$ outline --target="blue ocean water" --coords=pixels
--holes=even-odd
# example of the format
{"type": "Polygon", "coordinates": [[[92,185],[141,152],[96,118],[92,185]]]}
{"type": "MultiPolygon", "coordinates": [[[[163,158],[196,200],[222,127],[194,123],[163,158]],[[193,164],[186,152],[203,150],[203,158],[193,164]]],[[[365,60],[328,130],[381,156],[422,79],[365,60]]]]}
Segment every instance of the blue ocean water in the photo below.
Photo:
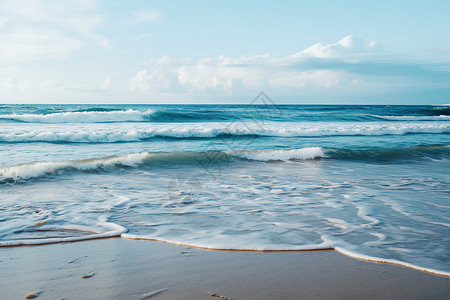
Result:
{"type": "Polygon", "coordinates": [[[333,248],[348,255],[382,261],[393,262],[448,275],[450,271],[450,106],[401,106],[277,105],[269,101],[249,105],[0,105],[0,246],[70,241],[106,236],[153,239],[208,248],[276,250],[333,248]]]}

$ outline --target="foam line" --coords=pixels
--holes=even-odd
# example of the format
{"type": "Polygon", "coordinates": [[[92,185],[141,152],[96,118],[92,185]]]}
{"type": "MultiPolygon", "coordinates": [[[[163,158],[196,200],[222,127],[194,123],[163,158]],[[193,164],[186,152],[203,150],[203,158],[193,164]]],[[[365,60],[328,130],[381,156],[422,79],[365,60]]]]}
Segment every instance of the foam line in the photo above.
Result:
{"type": "Polygon", "coordinates": [[[432,274],[446,277],[450,277],[450,272],[442,271],[430,268],[425,268],[420,266],[405,262],[392,259],[386,259],[365,255],[360,254],[346,249],[341,247],[335,247],[334,250],[338,251],[338,252],[350,257],[362,260],[378,263],[383,263],[397,265],[421,271],[432,274]]]}
{"type": "Polygon", "coordinates": [[[303,252],[326,251],[334,250],[344,255],[361,260],[363,260],[378,263],[384,263],[402,266],[432,274],[445,277],[450,277],[450,272],[442,271],[430,268],[421,267],[413,264],[392,259],[384,259],[360,254],[337,246],[335,247],[327,246],[326,242],[319,245],[306,245],[293,249],[275,249],[266,248],[256,249],[234,248],[219,248],[200,246],[177,242],[157,239],[153,238],[125,233],[120,237],[135,240],[144,240],[161,242],[186,247],[191,247],[199,249],[215,251],[226,251],[249,252],[303,252]]]}
{"type": "MultiPolygon", "coordinates": [[[[440,276],[446,277],[450,277],[450,272],[442,271],[430,268],[426,268],[413,264],[393,259],[386,259],[360,254],[338,246],[333,247],[325,241],[318,245],[304,245],[289,249],[275,248],[257,248],[253,249],[237,248],[219,248],[203,246],[193,245],[185,243],[165,240],[125,233],[127,230],[118,224],[106,222],[101,222],[97,224],[112,230],[102,233],[96,233],[82,237],[58,238],[53,238],[38,240],[22,240],[0,241],[0,247],[28,246],[50,244],[54,243],[73,242],[112,237],[120,237],[128,239],[154,241],[166,243],[186,247],[191,247],[199,249],[215,251],[257,252],[304,252],[327,251],[334,250],[344,255],[357,259],[378,263],[383,263],[397,265],[440,276]]],[[[83,226],[69,225],[71,226],[46,226],[45,230],[81,230],[86,231],[87,227],[83,226]]],[[[94,232],[91,229],[87,232],[94,232]]]]}
{"type": "Polygon", "coordinates": [[[127,231],[127,229],[117,224],[108,222],[99,222],[98,225],[111,230],[105,232],[101,232],[95,231],[89,228],[84,226],[72,225],[58,226],[52,225],[44,226],[40,227],[40,230],[75,230],[87,232],[91,232],[92,234],[80,237],[57,238],[39,239],[9,240],[11,241],[0,241],[0,247],[24,246],[51,244],[55,243],[72,242],[113,237],[119,237],[123,233],[127,231]]]}
{"type": "Polygon", "coordinates": [[[51,125],[31,126],[11,126],[2,128],[0,132],[0,142],[15,143],[27,142],[76,143],[104,143],[127,142],[137,142],[155,138],[213,138],[231,136],[258,136],[291,137],[338,136],[372,136],[418,134],[435,134],[450,133],[450,122],[422,122],[418,123],[404,122],[332,123],[267,123],[264,127],[259,127],[253,124],[234,126],[222,123],[148,123],[144,125],[137,123],[133,125],[127,124],[127,126],[115,124],[90,126],[86,125],[74,127],[67,125],[61,126],[51,125]]]}
{"type": "Polygon", "coordinates": [[[137,235],[124,233],[120,236],[123,238],[135,240],[141,240],[154,241],[166,243],[180,246],[189,247],[200,249],[218,251],[227,251],[250,252],[297,252],[320,251],[324,251],[335,250],[328,246],[325,242],[317,245],[307,245],[297,246],[294,248],[250,248],[239,248],[235,247],[233,248],[229,248],[213,247],[189,244],[181,242],[175,241],[171,241],[144,236],[137,235]]]}

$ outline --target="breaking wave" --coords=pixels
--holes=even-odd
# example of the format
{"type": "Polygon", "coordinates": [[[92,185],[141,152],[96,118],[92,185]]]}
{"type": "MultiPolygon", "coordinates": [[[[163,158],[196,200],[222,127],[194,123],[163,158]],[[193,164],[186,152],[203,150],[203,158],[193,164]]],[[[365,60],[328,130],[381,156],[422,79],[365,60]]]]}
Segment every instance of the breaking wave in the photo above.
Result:
{"type": "Polygon", "coordinates": [[[117,111],[92,109],[94,110],[55,113],[45,114],[12,114],[0,115],[0,119],[12,120],[29,123],[92,123],[115,122],[135,122],[147,120],[150,115],[155,112],[152,110],[148,110],[143,112],[131,109],[127,110],[121,110],[117,111]]]}
{"type": "Polygon", "coordinates": [[[138,153],[136,154],[128,154],[120,156],[114,156],[99,158],[95,158],[83,160],[75,160],[59,162],[36,162],[0,168],[0,180],[4,182],[13,182],[20,180],[40,177],[50,175],[54,175],[60,173],[78,171],[83,171],[104,170],[108,168],[121,167],[135,167],[143,162],[144,158],[148,156],[148,153],[138,153]]]}
{"type": "MultiPolygon", "coordinates": [[[[98,158],[94,158],[83,160],[74,160],[58,162],[36,162],[11,166],[0,168],[0,182],[13,182],[46,176],[79,171],[83,172],[96,171],[103,171],[111,169],[137,167],[141,165],[162,164],[167,163],[171,164],[184,163],[199,163],[204,160],[208,160],[208,152],[184,152],[162,153],[152,153],[144,152],[117,156],[113,156],[98,158]]],[[[268,150],[246,151],[231,151],[217,152],[216,158],[226,160],[233,158],[242,158],[251,160],[266,161],[274,160],[311,159],[326,157],[321,147],[313,147],[290,150],[268,150]]]]}
{"type": "Polygon", "coordinates": [[[327,149],[320,147],[309,147],[287,150],[275,149],[253,150],[236,150],[205,152],[187,152],[151,153],[147,152],[127,154],[118,156],[111,156],[81,160],[74,160],[55,162],[35,162],[4,167],[0,168],[0,183],[11,183],[41,177],[77,172],[91,172],[110,171],[122,169],[138,168],[142,166],[161,166],[183,164],[200,166],[214,158],[214,160],[229,163],[233,160],[245,160],[265,162],[274,161],[289,161],[322,159],[388,161],[386,160],[394,160],[427,158],[438,159],[450,159],[450,145],[436,145],[434,146],[418,146],[401,149],[365,149],[361,150],[349,149],[327,149]]]}
{"type": "Polygon", "coordinates": [[[450,115],[427,116],[400,116],[380,115],[369,115],[376,118],[385,120],[402,121],[450,121],[450,115]]]}
{"type": "Polygon", "coordinates": [[[297,149],[289,150],[265,150],[247,151],[229,152],[229,153],[237,155],[242,158],[251,160],[264,161],[290,160],[306,160],[326,157],[324,150],[320,147],[310,147],[306,148],[297,149]]]}
{"type": "Polygon", "coordinates": [[[149,109],[142,111],[132,109],[124,110],[101,108],[86,109],[68,112],[60,112],[37,114],[6,114],[0,115],[0,120],[8,120],[29,123],[103,123],[126,122],[195,122],[200,120],[205,121],[217,120],[228,121],[233,121],[236,117],[232,115],[227,115],[220,111],[212,111],[192,112],[188,113],[176,111],[155,110],[149,109]]]}
{"type": "Polygon", "coordinates": [[[34,127],[6,128],[0,131],[0,142],[17,143],[23,142],[82,143],[138,142],[153,138],[211,138],[231,136],[258,136],[291,137],[338,136],[371,136],[417,134],[435,134],[450,133],[450,123],[423,122],[419,123],[412,123],[402,122],[394,123],[390,122],[382,123],[322,123],[318,124],[304,123],[278,123],[274,122],[263,126],[239,124],[209,123],[197,124],[193,123],[163,124],[146,124],[142,126],[133,125],[125,126],[118,126],[110,124],[109,126],[79,126],[75,128],[67,126],[56,126],[34,127]]]}

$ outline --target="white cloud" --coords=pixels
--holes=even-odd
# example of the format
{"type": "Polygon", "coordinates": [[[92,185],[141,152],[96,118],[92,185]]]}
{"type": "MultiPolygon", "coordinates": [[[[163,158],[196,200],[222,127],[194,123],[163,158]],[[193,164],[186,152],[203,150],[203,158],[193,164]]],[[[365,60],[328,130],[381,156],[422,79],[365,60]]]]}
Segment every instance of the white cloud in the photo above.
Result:
{"type": "Polygon", "coordinates": [[[0,61],[4,64],[12,64],[35,60],[64,58],[70,55],[73,51],[77,50],[83,46],[83,43],[75,39],[67,37],[60,32],[55,30],[40,30],[27,27],[17,28],[0,35],[0,61]]]}
{"type": "Polygon", "coordinates": [[[4,26],[10,19],[10,18],[2,16],[0,16],[0,27],[4,26]]]}
{"type": "Polygon", "coordinates": [[[156,21],[160,19],[161,15],[160,13],[154,10],[148,10],[146,11],[142,11],[134,13],[134,21],[141,22],[147,22],[156,21]]]}
{"type": "Polygon", "coordinates": [[[60,19],[59,22],[64,25],[85,35],[91,37],[100,37],[96,34],[92,31],[96,26],[102,23],[103,19],[102,17],[97,15],[81,14],[77,14],[75,15],[69,15],[60,19]]]}
{"type": "Polygon", "coordinates": [[[195,61],[181,63],[172,61],[167,57],[153,63],[146,69],[139,71],[131,80],[131,90],[145,92],[183,92],[205,94],[209,93],[228,94],[238,93],[244,91],[257,91],[263,89],[278,89],[331,88],[352,80],[354,78],[344,71],[336,70],[291,70],[279,67],[278,63],[289,61],[288,57],[275,59],[266,55],[265,61],[260,57],[244,57],[236,59],[221,56],[216,58],[207,58],[195,61]]]}
{"type": "Polygon", "coordinates": [[[101,41],[100,39],[99,45],[103,47],[103,48],[107,48],[108,49],[112,48],[112,46],[109,41],[108,39],[102,39],[101,41]]]}
{"type": "Polygon", "coordinates": [[[297,89],[302,89],[311,87],[316,88],[332,88],[338,86],[344,82],[348,82],[349,78],[354,78],[345,72],[336,70],[309,70],[307,71],[300,72],[293,74],[284,74],[273,78],[269,80],[269,84],[273,87],[283,87],[297,89]]]}
{"type": "Polygon", "coordinates": [[[293,55],[287,56],[278,56],[270,54],[251,56],[244,56],[236,58],[222,56],[197,60],[189,59],[174,61],[168,57],[164,57],[158,60],[151,60],[146,63],[146,68],[138,72],[131,80],[131,91],[159,93],[181,93],[206,94],[214,92],[216,94],[231,94],[241,91],[255,91],[265,89],[273,89],[271,90],[322,88],[326,89],[344,86],[351,87],[356,82],[365,82],[354,74],[342,69],[312,66],[308,65],[310,59],[338,58],[344,60],[354,61],[361,55],[372,53],[376,43],[366,43],[361,39],[351,36],[347,36],[336,43],[330,44],[316,44],[293,55]]]}
{"type": "Polygon", "coordinates": [[[376,42],[372,41],[368,43],[361,39],[352,35],[348,35],[337,42],[332,44],[328,44],[318,43],[311,46],[299,52],[294,55],[296,57],[306,57],[329,58],[338,58],[347,56],[350,54],[357,54],[371,52],[376,50],[377,46],[376,42]]]}
{"type": "Polygon", "coordinates": [[[16,86],[16,85],[12,77],[8,77],[0,81],[0,89],[5,90],[10,90],[15,88],[16,86]]]}
{"type": "MultiPolygon", "coordinates": [[[[20,70],[6,72],[6,76],[0,78],[0,90],[13,94],[16,91],[23,90],[42,95],[50,94],[87,95],[103,96],[136,99],[174,99],[178,101],[184,99],[214,98],[234,96],[241,97],[255,94],[262,90],[274,95],[332,95],[376,92],[382,89],[386,91],[420,84],[427,86],[431,82],[440,86],[449,86],[442,74],[449,71],[426,65],[394,59],[374,50],[378,45],[374,42],[369,43],[352,36],[348,36],[335,43],[325,44],[320,43],[293,54],[284,56],[269,54],[235,57],[220,56],[216,57],[174,59],[167,56],[147,61],[133,76],[124,73],[113,80],[107,75],[101,74],[96,78],[94,74],[88,78],[82,76],[74,77],[70,75],[59,78],[52,77],[33,81],[19,76],[12,77],[9,75],[23,73],[24,67],[16,67],[20,70]],[[444,78],[441,82],[436,83],[436,78],[444,78]]],[[[10,59],[47,59],[70,55],[73,51],[82,46],[79,41],[71,39],[56,31],[43,31],[27,28],[22,34],[17,28],[11,36],[7,35],[0,36],[0,57],[10,59]],[[1,39],[9,39],[5,47],[1,39]],[[35,45],[45,45],[40,48],[35,45]]],[[[6,66],[2,70],[13,70],[11,66],[6,66]]]]}
{"type": "Polygon", "coordinates": [[[106,78],[103,83],[101,87],[102,89],[106,89],[105,90],[110,88],[111,86],[111,78],[106,78]]]}
{"type": "Polygon", "coordinates": [[[29,80],[18,81],[14,78],[10,76],[2,80],[0,80],[0,90],[30,90],[34,88],[33,84],[28,81],[29,80]]]}
{"type": "Polygon", "coordinates": [[[25,19],[29,21],[40,22],[44,21],[50,17],[50,11],[60,10],[58,4],[49,2],[46,4],[45,2],[28,0],[19,0],[17,1],[6,1],[3,5],[3,10],[15,16],[15,17],[25,19]],[[54,4],[58,6],[47,7],[52,4],[54,4]]]}
{"type": "Polygon", "coordinates": [[[100,80],[95,82],[90,81],[85,83],[75,82],[71,82],[69,83],[52,79],[30,80],[25,79],[19,80],[15,77],[9,76],[5,78],[0,78],[0,92],[9,92],[28,91],[34,93],[52,93],[56,92],[67,93],[79,92],[84,93],[88,92],[91,93],[101,93],[122,92],[121,87],[115,87],[112,83],[112,79],[109,77],[100,82],[100,80]]]}
{"type": "Polygon", "coordinates": [[[48,0],[16,0],[0,2],[0,8],[4,16],[0,16],[0,64],[11,64],[44,59],[55,59],[67,57],[73,52],[79,49],[91,39],[95,40],[101,47],[110,48],[111,46],[107,39],[93,31],[103,20],[101,16],[91,13],[96,6],[93,0],[70,1],[48,0]]]}
{"type": "Polygon", "coordinates": [[[37,89],[40,91],[53,91],[61,88],[61,85],[58,83],[52,80],[46,80],[39,85],[37,89]]]}

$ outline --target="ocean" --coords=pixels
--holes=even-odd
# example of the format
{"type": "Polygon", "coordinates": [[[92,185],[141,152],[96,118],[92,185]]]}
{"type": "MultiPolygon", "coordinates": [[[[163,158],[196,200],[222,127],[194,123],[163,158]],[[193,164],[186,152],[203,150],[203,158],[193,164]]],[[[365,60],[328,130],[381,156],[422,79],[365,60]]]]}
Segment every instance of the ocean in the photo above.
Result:
{"type": "Polygon", "coordinates": [[[0,247],[73,241],[114,236],[164,241],[172,243],[215,249],[268,250],[296,250],[333,249],[356,258],[395,263],[444,275],[450,275],[450,106],[278,105],[264,95],[249,105],[0,105],[0,247]]]}

